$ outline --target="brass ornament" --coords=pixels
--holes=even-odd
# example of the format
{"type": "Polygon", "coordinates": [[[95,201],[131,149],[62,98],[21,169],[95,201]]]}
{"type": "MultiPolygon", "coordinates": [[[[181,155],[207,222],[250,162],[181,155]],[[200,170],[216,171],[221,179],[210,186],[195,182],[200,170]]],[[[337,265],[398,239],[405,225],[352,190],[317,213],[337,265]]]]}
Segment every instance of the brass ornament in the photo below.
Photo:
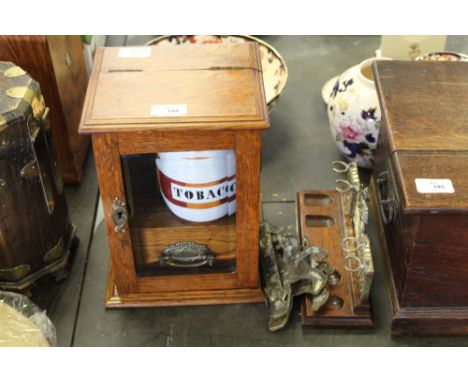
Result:
{"type": "Polygon", "coordinates": [[[297,233],[292,227],[276,227],[268,223],[262,223],[260,233],[261,268],[264,285],[264,290],[267,297],[269,309],[269,322],[268,326],[270,331],[276,331],[282,328],[287,324],[293,303],[293,297],[306,293],[313,296],[313,310],[318,311],[327,305],[330,298],[334,297],[328,288],[333,286],[340,282],[341,276],[337,270],[326,261],[329,253],[318,247],[308,245],[307,241],[300,243],[297,233]]]}
{"type": "Polygon", "coordinates": [[[4,71],[4,76],[8,78],[13,78],[21,76],[26,74],[26,70],[25,72],[21,67],[17,66],[12,66],[4,71]]]}
{"type": "Polygon", "coordinates": [[[42,120],[46,118],[48,113],[49,109],[45,107],[44,97],[40,94],[34,96],[31,101],[31,106],[34,118],[37,120],[42,119],[42,120]]]}
{"type": "Polygon", "coordinates": [[[25,277],[30,271],[30,265],[26,264],[22,264],[12,268],[6,268],[0,269],[0,279],[7,281],[14,282],[18,281],[25,277]]]}
{"type": "Polygon", "coordinates": [[[191,241],[187,241],[183,242],[179,242],[168,246],[161,252],[159,261],[160,261],[161,266],[167,266],[183,268],[191,268],[200,267],[206,265],[212,266],[215,258],[212,252],[206,244],[201,244],[191,241]]]}
{"type": "Polygon", "coordinates": [[[366,201],[368,194],[368,190],[361,184],[357,164],[354,162],[348,163],[341,161],[332,162],[334,173],[341,174],[346,177],[336,180],[337,186],[336,190],[340,192],[345,202],[347,218],[350,220],[354,228],[354,236],[348,236],[342,239],[342,249],[345,255],[344,267],[346,271],[356,274],[358,279],[359,297],[361,303],[368,302],[374,274],[374,268],[372,255],[368,236],[365,232],[365,228],[368,223],[368,209],[366,201]]]}
{"type": "Polygon", "coordinates": [[[34,160],[25,165],[22,169],[20,173],[21,177],[25,179],[30,179],[32,178],[40,175],[40,171],[36,161],[34,160]]]}
{"type": "Polygon", "coordinates": [[[21,86],[19,87],[13,87],[6,90],[5,94],[10,97],[13,98],[18,99],[22,99],[29,104],[31,104],[32,100],[34,97],[36,93],[30,88],[26,86],[21,86]]]}
{"type": "Polygon", "coordinates": [[[0,135],[6,128],[6,120],[0,113],[0,135]]]}
{"type": "Polygon", "coordinates": [[[23,100],[31,106],[33,115],[36,120],[42,119],[46,111],[45,103],[42,94],[38,94],[32,89],[26,86],[21,86],[19,87],[13,87],[6,90],[5,94],[12,98],[19,99],[23,100]]]}
{"type": "Polygon", "coordinates": [[[56,245],[54,247],[47,251],[43,258],[43,261],[47,263],[54,261],[60,258],[64,252],[64,242],[63,238],[60,238],[56,245]]]}

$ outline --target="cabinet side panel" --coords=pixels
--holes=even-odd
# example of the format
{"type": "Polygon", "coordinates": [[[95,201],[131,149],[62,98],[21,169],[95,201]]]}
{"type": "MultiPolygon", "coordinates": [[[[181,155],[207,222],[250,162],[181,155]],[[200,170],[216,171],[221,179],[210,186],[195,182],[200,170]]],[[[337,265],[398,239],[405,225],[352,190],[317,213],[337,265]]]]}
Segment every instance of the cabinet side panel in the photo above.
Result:
{"type": "Polygon", "coordinates": [[[124,203],[126,199],[123,181],[122,171],[117,139],[114,135],[108,134],[93,135],[93,147],[99,184],[105,217],[105,221],[110,249],[114,280],[120,295],[137,291],[137,285],[136,274],[129,227],[127,226],[122,232],[115,232],[115,225],[112,219],[113,201],[117,198],[124,203]]]}
{"type": "Polygon", "coordinates": [[[260,134],[257,130],[252,132],[238,133],[236,137],[236,173],[237,191],[236,189],[237,207],[236,215],[237,223],[237,259],[239,278],[239,287],[254,288],[258,286],[259,258],[259,235],[260,213],[260,168],[261,146],[260,134]]]}
{"type": "Polygon", "coordinates": [[[420,224],[415,241],[413,253],[408,260],[407,283],[402,298],[402,306],[466,306],[468,299],[468,217],[451,215],[426,215],[421,217],[420,224]]]}
{"type": "Polygon", "coordinates": [[[83,50],[81,40],[79,36],[48,36],[47,40],[51,59],[54,71],[60,101],[66,123],[67,132],[73,154],[71,158],[77,170],[80,172],[86,155],[90,139],[88,135],[79,135],[78,130],[82,109],[87,87],[88,77],[84,61],[83,50]]]}

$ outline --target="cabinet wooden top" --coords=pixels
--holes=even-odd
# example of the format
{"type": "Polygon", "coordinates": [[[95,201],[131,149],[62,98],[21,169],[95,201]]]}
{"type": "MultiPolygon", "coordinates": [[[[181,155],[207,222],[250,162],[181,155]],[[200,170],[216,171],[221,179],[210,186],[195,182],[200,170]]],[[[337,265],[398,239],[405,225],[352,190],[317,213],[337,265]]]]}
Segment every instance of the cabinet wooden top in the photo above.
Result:
{"type": "Polygon", "coordinates": [[[437,213],[446,214],[468,214],[468,180],[466,176],[468,169],[468,152],[420,152],[402,151],[393,153],[393,160],[396,165],[396,180],[401,190],[402,205],[406,213],[415,214],[433,214],[437,213]]]}
{"type": "Polygon", "coordinates": [[[382,109],[382,116],[386,123],[389,134],[389,138],[392,151],[399,150],[468,150],[468,119],[465,112],[468,108],[468,62],[388,61],[378,61],[374,67],[374,75],[382,109]]]}
{"type": "Polygon", "coordinates": [[[80,133],[121,132],[152,130],[162,131],[265,129],[269,126],[258,47],[254,42],[241,44],[218,44],[199,45],[127,47],[110,47],[99,49],[96,53],[95,62],[86,97],[80,127],[80,133]]]}
{"type": "Polygon", "coordinates": [[[406,213],[455,213],[468,213],[468,180],[465,175],[468,170],[468,119],[463,111],[468,109],[468,62],[441,62],[379,61],[374,66],[374,75],[381,105],[382,115],[396,172],[396,181],[401,191],[402,204],[406,213]]]}

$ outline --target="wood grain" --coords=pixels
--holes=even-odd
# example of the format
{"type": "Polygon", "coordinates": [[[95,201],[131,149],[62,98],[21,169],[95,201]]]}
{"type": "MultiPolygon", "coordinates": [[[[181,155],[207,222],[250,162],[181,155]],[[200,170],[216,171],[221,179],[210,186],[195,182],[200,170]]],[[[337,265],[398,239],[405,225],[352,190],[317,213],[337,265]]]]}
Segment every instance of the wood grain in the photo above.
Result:
{"type": "Polygon", "coordinates": [[[66,123],[66,131],[70,145],[69,160],[72,160],[77,174],[75,178],[80,181],[82,174],[82,170],[90,142],[90,138],[79,134],[78,129],[88,82],[88,77],[85,64],[83,52],[83,46],[79,36],[64,36],[56,35],[47,37],[48,48],[57,86],[57,91],[59,96],[61,109],[66,123]]]}
{"type": "MultiPolygon", "coordinates": [[[[392,270],[392,266],[390,260],[393,254],[389,249],[387,245],[391,242],[385,239],[385,233],[379,210],[376,203],[375,192],[375,183],[371,180],[371,211],[374,213],[377,231],[381,245],[381,252],[383,257],[384,273],[388,287],[393,314],[391,329],[392,335],[398,336],[405,335],[459,335],[468,333],[468,310],[466,306],[457,306],[453,307],[447,306],[438,307],[438,306],[433,307],[429,305],[422,306],[400,305],[401,293],[397,289],[396,283],[398,279],[392,270]]],[[[451,290],[443,285],[440,289],[442,293],[451,290]]],[[[430,293],[434,289],[430,285],[426,292],[430,293]]],[[[441,300],[433,299],[436,303],[441,300]]]]}
{"type": "Polygon", "coordinates": [[[87,77],[83,54],[81,41],[79,36],[10,36],[0,36],[0,60],[12,62],[20,66],[29,73],[32,78],[39,82],[46,103],[50,110],[50,122],[54,144],[57,151],[58,159],[64,181],[68,183],[79,183],[82,176],[82,168],[89,145],[89,137],[78,135],[78,124],[86,89],[87,77]],[[71,60],[68,66],[65,58],[67,51],[71,60]]]}
{"type": "Polygon", "coordinates": [[[269,125],[261,74],[258,48],[256,44],[238,44],[227,47],[191,47],[187,50],[153,47],[151,59],[117,59],[118,49],[107,49],[98,51],[86,98],[81,121],[80,133],[93,133],[93,143],[106,220],[111,256],[106,302],[106,307],[158,306],[256,302],[264,300],[258,276],[260,205],[259,197],[261,144],[259,131],[269,125]],[[161,201],[156,175],[155,162],[158,152],[207,150],[236,149],[236,191],[237,211],[235,216],[201,224],[187,222],[175,217],[161,201]],[[217,257],[210,272],[202,268],[186,272],[167,272],[159,263],[159,256],[162,249],[175,242],[189,240],[207,244],[217,257]],[[188,103],[190,116],[177,118],[148,118],[149,106],[155,103],[182,103],[188,103]],[[116,196],[127,202],[130,218],[124,233],[115,233],[110,214],[112,201],[116,196]]]}
{"type": "Polygon", "coordinates": [[[112,207],[113,201],[117,198],[121,201],[126,201],[125,195],[120,158],[117,139],[115,135],[107,134],[93,135],[93,146],[100,191],[105,216],[105,220],[111,256],[111,260],[118,276],[116,279],[116,286],[119,292],[123,294],[137,292],[137,280],[133,255],[131,238],[128,225],[124,231],[119,232],[115,232],[115,225],[112,219],[112,207]]]}
{"type": "Polygon", "coordinates": [[[423,152],[399,151],[394,154],[393,160],[398,170],[399,184],[403,198],[403,207],[406,214],[431,213],[460,214],[466,215],[468,212],[468,182],[466,175],[468,172],[468,151],[442,152],[427,151],[423,152]],[[417,192],[415,178],[432,179],[450,179],[453,185],[455,192],[453,193],[425,194],[417,192]]]}
{"type": "Polygon", "coordinates": [[[299,233],[300,241],[307,239],[311,245],[316,245],[328,252],[327,261],[341,274],[341,280],[336,286],[328,286],[331,296],[337,296],[343,300],[342,308],[324,307],[316,313],[312,309],[313,299],[311,295],[305,295],[301,302],[301,321],[303,325],[318,327],[346,327],[373,328],[373,324],[369,304],[363,304],[359,302],[358,291],[358,281],[356,275],[344,270],[344,253],[341,246],[342,238],[349,236],[355,236],[351,221],[344,216],[341,196],[337,191],[311,190],[298,192],[296,201],[299,233]],[[325,205],[319,203],[315,204],[306,202],[313,195],[324,195],[328,196],[330,203],[325,205]],[[318,216],[328,218],[333,223],[329,226],[318,226],[308,223],[318,216]]]}
{"type": "MultiPolygon", "coordinates": [[[[194,269],[192,274],[224,272],[236,272],[236,224],[235,217],[226,217],[215,222],[201,223],[189,223],[178,218],[170,212],[166,206],[162,205],[159,209],[150,208],[141,210],[140,206],[130,222],[132,240],[137,271],[149,275],[153,274],[168,275],[175,273],[184,273],[191,274],[190,270],[172,269],[159,266],[160,254],[167,246],[180,242],[192,241],[205,244],[214,253],[215,259],[212,266],[194,269]],[[142,211],[146,213],[138,213],[142,211]]],[[[187,284],[185,280],[179,285],[180,289],[187,284]]]]}
{"type": "Polygon", "coordinates": [[[261,70],[261,66],[260,62],[256,60],[256,52],[254,51],[253,44],[246,44],[243,46],[237,46],[238,44],[231,44],[223,46],[219,44],[209,44],[207,48],[203,48],[203,54],[197,46],[187,44],[178,46],[175,50],[173,46],[166,46],[162,45],[156,46],[134,47],[150,51],[149,57],[128,57],[124,59],[119,58],[120,47],[109,47],[103,50],[102,71],[106,72],[119,70],[162,71],[180,71],[201,70],[211,68],[221,68],[226,67],[243,68],[261,70]]]}
{"type": "Polygon", "coordinates": [[[371,198],[378,228],[380,243],[385,260],[392,298],[393,311],[392,332],[396,334],[468,334],[468,267],[466,259],[466,249],[468,242],[468,182],[465,175],[468,165],[468,151],[466,147],[468,139],[466,118],[458,111],[468,106],[468,63],[438,62],[396,62],[375,63],[374,72],[383,118],[371,184],[371,198]],[[385,171],[392,175],[383,187],[396,190],[396,216],[392,221],[384,223],[379,206],[377,178],[385,171]],[[418,193],[415,182],[416,178],[431,179],[451,179],[455,193],[418,193]]]}
{"type": "MultiPolygon", "coordinates": [[[[33,117],[31,107],[23,100],[2,96],[0,100],[0,114],[7,121],[0,134],[0,283],[3,288],[14,290],[23,290],[36,282],[39,277],[57,270],[56,264],[44,261],[44,255],[61,241],[63,244],[57,261],[62,261],[70,245],[72,227],[69,218],[67,204],[63,192],[59,192],[54,176],[53,164],[49,149],[52,143],[48,141],[44,130],[33,117]],[[24,280],[9,280],[1,277],[1,270],[23,265],[31,267],[24,280]],[[46,201],[40,176],[21,177],[23,167],[32,162],[38,163],[41,173],[42,181],[49,191],[51,199],[46,201]],[[34,140],[31,139],[30,129],[40,129],[34,140]],[[49,213],[48,201],[53,208],[49,213]]],[[[0,61],[0,94],[4,94],[11,87],[28,87],[33,93],[40,94],[39,84],[26,75],[8,79],[3,72],[14,65],[0,61]]],[[[66,262],[60,265],[66,267],[66,262]]]]}
{"type": "Polygon", "coordinates": [[[466,95],[468,87],[468,62],[388,61],[379,61],[374,64],[374,76],[382,105],[382,113],[390,131],[392,151],[397,150],[465,150],[468,145],[468,137],[466,133],[468,126],[468,122],[462,110],[468,109],[468,99],[466,95]]]}
{"type": "Polygon", "coordinates": [[[120,48],[105,48],[96,55],[96,63],[92,78],[93,85],[89,87],[80,129],[81,132],[124,132],[143,130],[173,131],[173,129],[202,131],[264,129],[268,127],[268,119],[261,71],[259,67],[257,43],[240,44],[162,47],[158,46],[146,47],[151,50],[151,57],[138,59],[119,58],[117,53],[120,48]],[[185,104],[188,109],[187,114],[169,117],[151,115],[152,105],[185,104]],[[192,53],[197,58],[190,61],[192,53]]]}
{"type": "MultiPolygon", "coordinates": [[[[136,293],[122,295],[118,293],[115,282],[115,272],[113,268],[112,262],[109,262],[108,279],[106,291],[106,308],[126,308],[149,307],[181,306],[223,304],[232,304],[265,302],[265,297],[260,287],[255,288],[243,289],[238,288],[232,289],[209,289],[169,292],[160,292],[151,285],[151,282],[147,282],[148,288],[143,287],[146,291],[140,291],[136,293]]],[[[140,281],[145,283],[145,278],[140,281]]],[[[228,276],[229,280],[233,276],[228,276]]]]}
{"type": "Polygon", "coordinates": [[[148,154],[158,152],[187,151],[218,150],[227,149],[231,149],[235,147],[235,134],[232,132],[220,131],[216,133],[216,139],[213,139],[213,132],[198,132],[194,131],[186,132],[171,132],[138,131],[130,133],[118,133],[119,149],[122,154],[148,154]]]}
{"type": "Polygon", "coordinates": [[[252,132],[236,133],[236,181],[237,185],[236,196],[237,208],[236,213],[237,235],[237,266],[239,277],[239,287],[249,287],[254,288],[259,285],[259,237],[260,215],[260,173],[261,143],[260,134],[257,130],[252,132]]]}

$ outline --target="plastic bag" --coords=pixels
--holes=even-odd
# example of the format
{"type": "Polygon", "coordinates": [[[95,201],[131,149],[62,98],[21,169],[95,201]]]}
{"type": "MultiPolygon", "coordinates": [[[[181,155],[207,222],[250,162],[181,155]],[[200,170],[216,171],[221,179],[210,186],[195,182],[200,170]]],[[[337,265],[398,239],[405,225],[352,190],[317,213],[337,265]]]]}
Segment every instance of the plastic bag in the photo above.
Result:
{"type": "Polygon", "coordinates": [[[47,316],[45,311],[43,311],[28,298],[26,296],[16,293],[0,291],[0,347],[19,346],[56,346],[56,331],[55,327],[47,316]]]}

